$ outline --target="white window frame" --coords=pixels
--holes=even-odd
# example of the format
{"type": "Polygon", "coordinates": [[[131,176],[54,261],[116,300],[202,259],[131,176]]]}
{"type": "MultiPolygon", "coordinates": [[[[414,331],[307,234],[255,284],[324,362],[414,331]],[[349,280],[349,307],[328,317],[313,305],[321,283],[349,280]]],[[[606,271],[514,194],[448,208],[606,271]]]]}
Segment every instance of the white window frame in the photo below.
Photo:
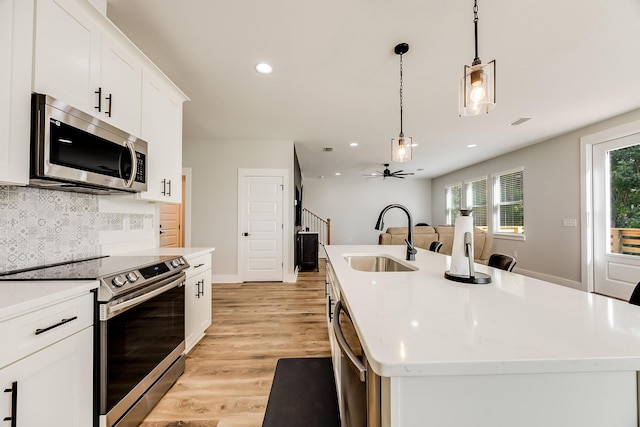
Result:
{"type": "Polygon", "coordinates": [[[523,186],[522,190],[523,198],[521,201],[524,209],[524,167],[519,167],[513,169],[507,170],[492,174],[493,189],[492,194],[493,199],[492,201],[493,211],[491,228],[493,235],[500,238],[518,240],[525,240],[524,229],[522,233],[500,231],[500,218],[499,214],[500,210],[500,206],[513,203],[500,203],[500,178],[505,175],[514,174],[512,173],[522,172],[523,176],[523,186]]]}
{"type": "MultiPolygon", "coordinates": [[[[464,206],[468,209],[474,209],[481,206],[484,206],[486,211],[486,220],[487,222],[485,226],[479,226],[482,227],[486,227],[486,231],[490,230],[491,222],[491,216],[489,208],[490,193],[489,188],[489,179],[486,175],[484,176],[464,181],[464,193],[463,202],[464,206]],[[485,193],[486,197],[484,205],[472,205],[473,197],[472,191],[473,187],[473,184],[479,181],[485,181],[485,193]]],[[[475,220],[474,223],[475,226],[475,220]]]]}
{"type": "Polygon", "coordinates": [[[450,185],[445,186],[445,219],[447,225],[454,225],[456,214],[452,212],[453,208],[451,204],[451,192],[453,188],[459,188],[461,194],[460,207],[454,208],[457,210],[464,206],[464,194],[463,190],[464,188],[462,182],[458,182],[450,185]]]}

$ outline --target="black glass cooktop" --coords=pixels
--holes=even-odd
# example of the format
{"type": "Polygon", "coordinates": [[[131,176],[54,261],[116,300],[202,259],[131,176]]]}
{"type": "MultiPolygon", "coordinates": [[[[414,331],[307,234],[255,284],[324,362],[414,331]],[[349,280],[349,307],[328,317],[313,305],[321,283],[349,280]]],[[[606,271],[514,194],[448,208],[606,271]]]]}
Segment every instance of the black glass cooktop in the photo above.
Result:
{"type": "Polygon", "coordinates": [[[120,273],[125,273],[140,268],[156,264],[169,259],[176,258],[173,256],[103,256],[78,260],[25,269],[11,271],[0,273],[0,280],[92,280],[120,273]]]}

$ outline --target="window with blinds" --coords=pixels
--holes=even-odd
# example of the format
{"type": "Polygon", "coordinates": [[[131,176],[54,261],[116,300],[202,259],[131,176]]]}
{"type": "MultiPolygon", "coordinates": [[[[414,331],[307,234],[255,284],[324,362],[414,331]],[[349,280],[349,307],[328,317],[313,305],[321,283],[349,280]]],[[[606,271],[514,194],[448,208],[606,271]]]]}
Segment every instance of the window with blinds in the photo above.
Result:
{"type": "Polygon", "coordinates": [[[449,186],[445,187],[445,192],[446,200],[445,204],[446,208],[446,224],[450,225],[454,225],[456,217],[458,213],[462,206],[462,184],[456,184],[449,186]]]}
{"type": "Polygon", "coordinates": [[[524,234],[524,216],[523,183],[523,169],[518,169],[494,175],[494,232],[501,233],[524,234]]]}
{"type": "Polygon", "coordinates": [[[488,222],[487,213],[488,209],[487,190],[487,177],[477,179],[465,182],[466,190],[466,205],[468,209],[472,209],[472,215],[475,226],[486,231],[488,228],[488,222]]]}

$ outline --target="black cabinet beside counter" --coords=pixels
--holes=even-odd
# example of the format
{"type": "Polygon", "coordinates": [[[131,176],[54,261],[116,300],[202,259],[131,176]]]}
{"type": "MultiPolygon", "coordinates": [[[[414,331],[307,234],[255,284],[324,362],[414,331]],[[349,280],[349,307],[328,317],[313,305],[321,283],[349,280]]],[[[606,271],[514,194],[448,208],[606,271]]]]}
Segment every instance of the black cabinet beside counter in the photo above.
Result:
{"type": "Polygon", "coordinates": [[[299,231],[297,234],[297,259],[299,271],[319,271],[318,260],[318,232],[299,231]]]}

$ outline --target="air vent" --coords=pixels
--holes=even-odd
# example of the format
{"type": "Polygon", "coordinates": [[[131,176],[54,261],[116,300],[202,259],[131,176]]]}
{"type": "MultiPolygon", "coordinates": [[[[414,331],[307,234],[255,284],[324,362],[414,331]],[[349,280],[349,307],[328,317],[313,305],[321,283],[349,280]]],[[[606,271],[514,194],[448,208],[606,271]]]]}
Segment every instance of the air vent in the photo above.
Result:
{"type": "Polygon", "coordinates": [[[510,123],[509,122],[509,126],[517,126],[522,124],[532,119],[533,118],[527,117],[522,117],[518,119],[510,123]]]}
{"type": "Polygon", "coordinates": [[[325,152],[331,152],[335,149],[332,147],[324,147],[323,150],[325,152]]]}

